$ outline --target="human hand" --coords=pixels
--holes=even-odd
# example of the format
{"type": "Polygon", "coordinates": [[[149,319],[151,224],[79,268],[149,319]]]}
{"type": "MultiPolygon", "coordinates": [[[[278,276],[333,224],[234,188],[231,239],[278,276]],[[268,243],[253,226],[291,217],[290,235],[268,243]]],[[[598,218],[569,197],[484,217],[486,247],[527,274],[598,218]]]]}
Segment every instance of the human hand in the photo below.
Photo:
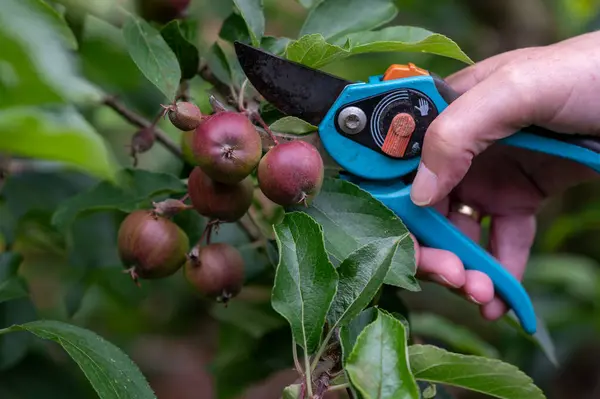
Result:
{"type": "MultiPolygon", "coordinates": [[[[457,212],[454,205],[462,203],[474,207],[482,216],[491,216],[491,228],[488,249],[508,271],[520,280],[523,275],[535,234],[535,214],[545,199],[583,181],[599,177],[598,173],[584,166],[565,159],[493,143],[529,125],[536,125],[565,134],[574,133],[600,136],[600,51],[598,44],[600,32],[594,32],[548,46],[515,50],[492,57],[460,71],[446,79],[447,83],[462,95],[437,117],[426,132],[422,154],[422,161],[414,181],[411,194],[414,203],[421,206],[433,205],[469,237],[479,243],[481,230],[479,221],[457,212]]],[[[476,270],[467,271],[454,253],[420,246],[417,250],[418,276],[454,289],[479,306],[485,319],[495,320],[508,310],[502,300],[495,296],[493,284],[488,276],[476,270]]]]}

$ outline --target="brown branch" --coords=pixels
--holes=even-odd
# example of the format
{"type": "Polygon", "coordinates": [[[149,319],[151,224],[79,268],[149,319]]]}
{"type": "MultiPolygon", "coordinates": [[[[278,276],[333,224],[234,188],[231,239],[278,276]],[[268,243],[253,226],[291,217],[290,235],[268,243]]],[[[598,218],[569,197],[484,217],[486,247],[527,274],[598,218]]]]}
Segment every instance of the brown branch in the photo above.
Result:
{"type": "Polygon", "coordinates": [[[328,373],[324,373],[318,378],[317,385],[317,386],[315,394],[313,398],[316,399],[322,399],[329,386],[330,377],[328,373]]]}
{"type": "Polygon", "coordinates": [[[182,152],[179,146],[163,131],[157,127],[151,122],[129,109],[122,103],[113,97],[106,97],[103,101],[103,103],[114,110],[130,123],[140,128],[148,128],[154,126],[154,131],[157,140],[176,156],[183,158],[182,152]]]}

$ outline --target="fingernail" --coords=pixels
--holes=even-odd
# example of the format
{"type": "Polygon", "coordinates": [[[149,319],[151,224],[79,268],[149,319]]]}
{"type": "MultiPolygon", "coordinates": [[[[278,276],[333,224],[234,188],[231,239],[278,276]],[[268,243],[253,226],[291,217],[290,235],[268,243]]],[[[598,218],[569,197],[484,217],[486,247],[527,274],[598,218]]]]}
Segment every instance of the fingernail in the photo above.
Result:
{"type": "Polygon", "coordinates": [[[472,302],[476,304],[481,305],[482,303],[478,301],[471,295],[467,295],[467,298],[472,302]]]}
{"type": "Polygon", "coordinates": [[[430,276],[431,279],[443,285],[448,286],[454,288],[458,288],[458,285],[452,283],[447,279],[443,276],[438,274],[435,274],[430,276]]]}
{"type": "Polygon", "coordinates": [[[437,176],[426,167],[424,163],[421,162],[418,169],[418,172],[413,183],[411,191],[411,199],[416,205],[421,206],[429,205],[431,202],[437,190],[438,181],[437,176]]]}

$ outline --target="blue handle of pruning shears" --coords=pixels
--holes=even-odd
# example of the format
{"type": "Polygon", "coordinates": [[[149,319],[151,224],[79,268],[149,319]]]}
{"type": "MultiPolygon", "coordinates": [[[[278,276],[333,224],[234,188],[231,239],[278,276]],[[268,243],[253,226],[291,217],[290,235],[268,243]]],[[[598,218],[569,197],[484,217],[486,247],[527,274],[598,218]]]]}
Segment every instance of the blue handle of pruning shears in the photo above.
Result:
{"type": "Polygon", "coordinates": [[[399,216],[408,229],[417,239],[420,243],[426,246],[450,251],[456,254],[461,260],[467,269],[481,271],[490,277],[497,293],[515,313],[519,320],[524,331],[530,334],[536,333],[537,320],[531,300],[522,285],[500,264],[487,252],[460,231],[435,209],[431,207],[419,207],[414,205],[410,198],[411,185],[407,186],[400,182],[389,185],[358,183],[362,188],[368,191],[399,216]]]}
{"type": "MultiPolygon", "coordinates": [[[[515,278],[490,254],[464,234],[432,207],[418,207],[410,200],[410,186],[399,181],[401,177],[417,169],[420,158],[396,159],[385,156],[350,139],[336,130],[335,119],[339,110],[352,103],[388,93],[400,92],[404,89],[416,90],[429,98],[440,114],[446,108],[454,96],[439,78],[427,75],[383,81],[380,76],[371,77],[369,82],[347,85],[319,126],[319,134],[324,147],[340,166],[350,174],[357,177],[357,184],[381,201],[395,213],[420,242],[427,246],[451,251],[459,257],[467,269],[478,270],[486,274],[491,278],[496,291],[516,314],[524,331],[532,335],[536,332],[537,320],[531,300],[519,281],[515,278]]],[[[573,160],[600,172],[600,150],[563,141],[554,137],[537,134],[533,131],[524,130],[502,140],[504,144],[545,153],[573,160]]]]}

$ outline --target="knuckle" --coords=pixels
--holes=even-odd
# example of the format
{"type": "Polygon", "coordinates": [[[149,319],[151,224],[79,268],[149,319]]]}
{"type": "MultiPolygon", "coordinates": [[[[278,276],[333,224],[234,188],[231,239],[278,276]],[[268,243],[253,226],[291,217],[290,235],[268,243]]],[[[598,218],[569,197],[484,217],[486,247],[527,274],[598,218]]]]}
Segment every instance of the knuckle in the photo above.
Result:
{"type": "Polygon", "coordinates": [[[462,151],[461,144],[460,133],[461,129],[458,122],[455,118],[441,116],[432,122],[424,138],[424,152],[429,152],[434,153],[437,155],[447,155],[451,157],[456,155],[462,151]]]}
{"type": "Polygon", "coordinates": [[[525,118],[529,117],[529,111],[534,108],[536,89],[535,74],[535,65],[531,62],[523,63],[511,63],[503,67],[499,72],[499,76],[510,100],[510,104],[521,111],[525,118]]]}

